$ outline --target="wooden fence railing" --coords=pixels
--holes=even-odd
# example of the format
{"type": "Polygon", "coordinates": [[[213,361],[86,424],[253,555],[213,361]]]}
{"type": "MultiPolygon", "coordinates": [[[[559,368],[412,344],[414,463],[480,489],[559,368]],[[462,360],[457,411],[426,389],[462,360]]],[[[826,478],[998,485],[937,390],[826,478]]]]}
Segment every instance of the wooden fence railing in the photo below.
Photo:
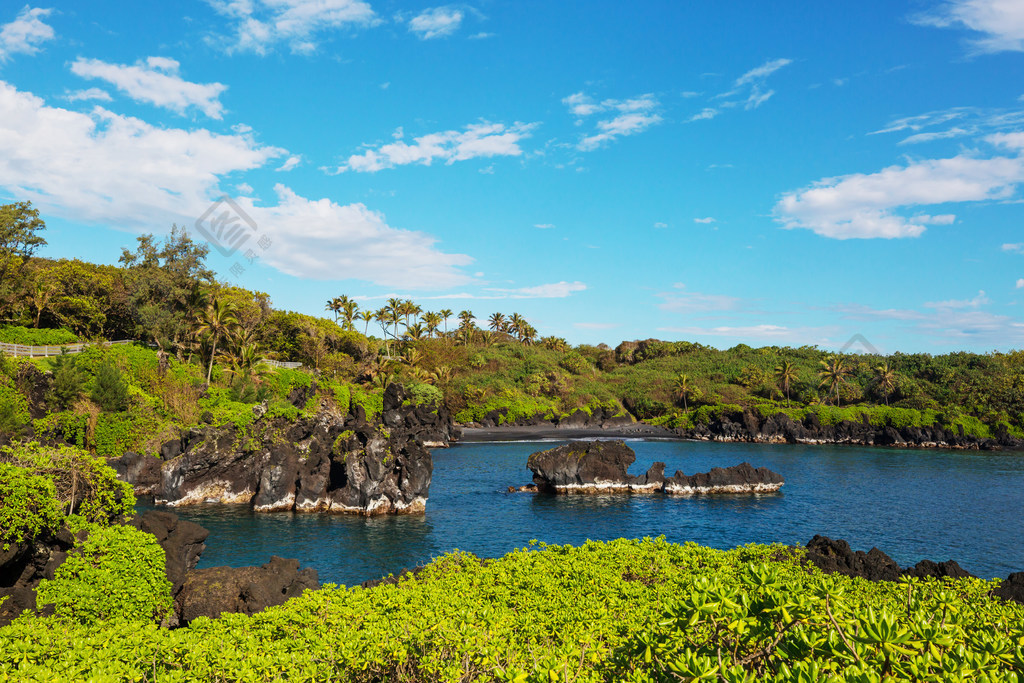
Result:
{"type": "MultiPolygon", "coordinates": [[[[80,353],[86,348],[96,344],[86,343],[76,343],[57,345],[36,346],[5,343],[0,343],[0,351],[8,355],[27,357],[45,357],[58,356],[65,351],[70,354],[80,353]]],[[[118,341],[106,342],[102,345],[118,345],[134,343],[134,340],[120,340],[118,341]]]]}

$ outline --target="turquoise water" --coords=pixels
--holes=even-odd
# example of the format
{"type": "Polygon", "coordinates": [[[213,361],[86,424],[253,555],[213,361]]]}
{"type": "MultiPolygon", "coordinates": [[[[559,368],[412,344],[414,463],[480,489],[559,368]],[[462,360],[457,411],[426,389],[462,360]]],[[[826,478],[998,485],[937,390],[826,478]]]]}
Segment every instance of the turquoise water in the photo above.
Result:
{"type": "Polygon", "coordinates": [[[722,549],[753,542],[804,544],[816,533],[848,540],[855,549],[881,548],[903,566],[925,558],[941,561],[954,558],[968,571],[987,578],[1024,570],[1024,453],[1003,454],[818,446],[798,446],[659,441],[630,441],[638,457],[629,472],[639,475],[656,460],[667,462],[667,475],[679,469],[689,474],[745,461],[777,471],[787,479],[781,493],[768,495],[673,498],[657,495],[547,496],[505,492],[508,486],[529,483],[532,476],[525,466],[529,454],[560,442],[517,442],[468,443],[434,451],[434,474],[426,516],[375,518],[290,513],[254,514],[243,506],[184,507],[175,511],[212,531],[200,567],[263,564],[273,553],[318,569],[321,581],[351,585],[420,564],[456,548],[485,557],[497,557],[534,540],[562,544],[623,537],[664,536],[675,542],[691,541],[722,549]]]}

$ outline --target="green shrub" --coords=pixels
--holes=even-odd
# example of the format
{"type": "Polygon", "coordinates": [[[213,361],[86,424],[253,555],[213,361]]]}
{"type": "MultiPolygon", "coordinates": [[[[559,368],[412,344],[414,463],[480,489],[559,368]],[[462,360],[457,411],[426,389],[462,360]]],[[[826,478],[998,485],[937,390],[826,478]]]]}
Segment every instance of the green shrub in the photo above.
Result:
{"type": "Polygon", "coordinates": [[[352,398],[352,393],[348,384],[332,384],[331,389],[333,398],[338,409],[343,414],[347,414],[350,410],[352,398]]]}
{"type": "Polygon", "coordinates": [[[0,462],[0,550],[6,551],[12,543],[21,543],[37,537],[47,532],[56,532],[64,516],[56,499],[54,484],[52,480],[43,475],[7,462],[0,462]]]}
{"type": "Polygon", "coordinates": [[[17,326],[0,328],[0,343],[5,343],[35,346],[57,346],[79,342],[79,337],[67,329],[33,329],[17,326]]]}
{"type": "Polygon", "coordinates": [[[357,405],[362,406],[366,414],[367,419],[371,420],[380,414],[383,410],[383,390],[379,389],[367,389],[353,384],[351,392],[351,403],[353,408],[357,405]]]}
{"type": "Polygon", "coordinates": [[[0,448],[0,462],[26,471],[29,475],[42,477],[50,481],[58,509],[65,510],[65,514],[73,514],[92,524],[108,524],[120,521],[134,513],[135,498],[130,484],[118,480],[116,472],[100,457],[92,455],[79,448],[68,446],[44,446],[33,442],[0,448]]]}
{"type": "Polygon", "coordinates": [[[47,401],[60,410],[67,410],[82,394],[85,387],[86,377],[78,368],[76,360],[73,356],[63,353],[53,361],[53,378],[50,390],[47,395],[47,401]]]}
{"type": "Polygon", "coordinates": [[[590,371],[594,368],[587,359],[577,351],[570,351],[563,356],[559,361],[559,366],[571,373],[575,375],[580,375],[590,371]]]}
{"type": "Polygon", "coordinates": [[[444,397],[440,389],[432,385],[424,383],[413,383],[406,386],[407,391],[410,397],[410,402],[414,405],[438,406],[443,403],[444,397]]]}
{"type": "Polygon", "coordinates": [[[171,586],[165,574],[165,553],[152,535],[128,526],[119,526],[91,528],[86,540],[78,545],[57,569],[53,580],[43,580],[36,591],[39,605],[54,605],[56,617],[87,625],[110,620],[137,622],[158,621],[168,615],[172,607],[171,586]]]}
{"type": "Polygon", "coordinates": [[[101,364],[97,371],[92,390],[91,397],[104,411],[113,412],[119,412],[127,410],[129,402],[129,394],[127,385],[120,370],[108,361],[101,364]]]}
{"type": "Polygon", "coordinates": [[[0,434],[21,435],[31,420],[28,403],[25,397],[16,388],[0,381],[0,434]]]}

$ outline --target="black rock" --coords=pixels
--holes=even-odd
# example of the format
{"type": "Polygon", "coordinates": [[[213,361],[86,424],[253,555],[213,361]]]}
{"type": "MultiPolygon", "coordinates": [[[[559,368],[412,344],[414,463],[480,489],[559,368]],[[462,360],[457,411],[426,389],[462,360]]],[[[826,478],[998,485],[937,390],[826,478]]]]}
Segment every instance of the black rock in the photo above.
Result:
{"type": "Polygon", "coordinates": [[[184,584],[176,602],[180,621],[183,626],[201,616],[215,618],[224,613],[240,613],[250,615],[270,607],[282,604],[288,599],[299,596],[306,590],[320,588],[316,570],[308,568],[300,570],[298,560],[275,557],[260,567],[245,567],[241,568],[219,567],[194,570],[187,573],[184,584]]]}

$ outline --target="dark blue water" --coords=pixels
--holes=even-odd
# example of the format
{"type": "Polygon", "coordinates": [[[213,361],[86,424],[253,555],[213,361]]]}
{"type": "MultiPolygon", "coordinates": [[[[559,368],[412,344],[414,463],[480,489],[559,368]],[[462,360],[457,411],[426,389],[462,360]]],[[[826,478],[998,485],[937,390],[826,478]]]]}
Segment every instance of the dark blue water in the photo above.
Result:
{"type": "Polygon", "coordinates": [[[669,475],[679,468],[688,474],[746,461],[778,471],[787,481],[780,494],[681,498],[652,495],[551,496],[504,492],[510,484],[529,484],[531,475],[524,465],[529,454],[555,443],[515,442],[463,444],[434,452],[434,474],[426,516],[375,518],[290,513],[254,514],[242,506],[185,507],[175,511],[212,531],[200,567],[262,564],[273,554],[297,559],[319,571],[321,581],[351,585],[420,564],[456,548],[487,557],[500,556],[535,539],[556,544],[662,535],[675,542],[691,541],[722,549],[753,542],[802,544],[818,533],[848,540],[856,550],[878,546],[903,566],[925,558],[941,561],[954,558],[968,571],[987,578],[1024,570],[1024,453],[1000,454],[845,447],[724,444],[697,442],[631,441],[638,458],[630,473],[641,474],[657,459],[666,462],[669,475]]]}

